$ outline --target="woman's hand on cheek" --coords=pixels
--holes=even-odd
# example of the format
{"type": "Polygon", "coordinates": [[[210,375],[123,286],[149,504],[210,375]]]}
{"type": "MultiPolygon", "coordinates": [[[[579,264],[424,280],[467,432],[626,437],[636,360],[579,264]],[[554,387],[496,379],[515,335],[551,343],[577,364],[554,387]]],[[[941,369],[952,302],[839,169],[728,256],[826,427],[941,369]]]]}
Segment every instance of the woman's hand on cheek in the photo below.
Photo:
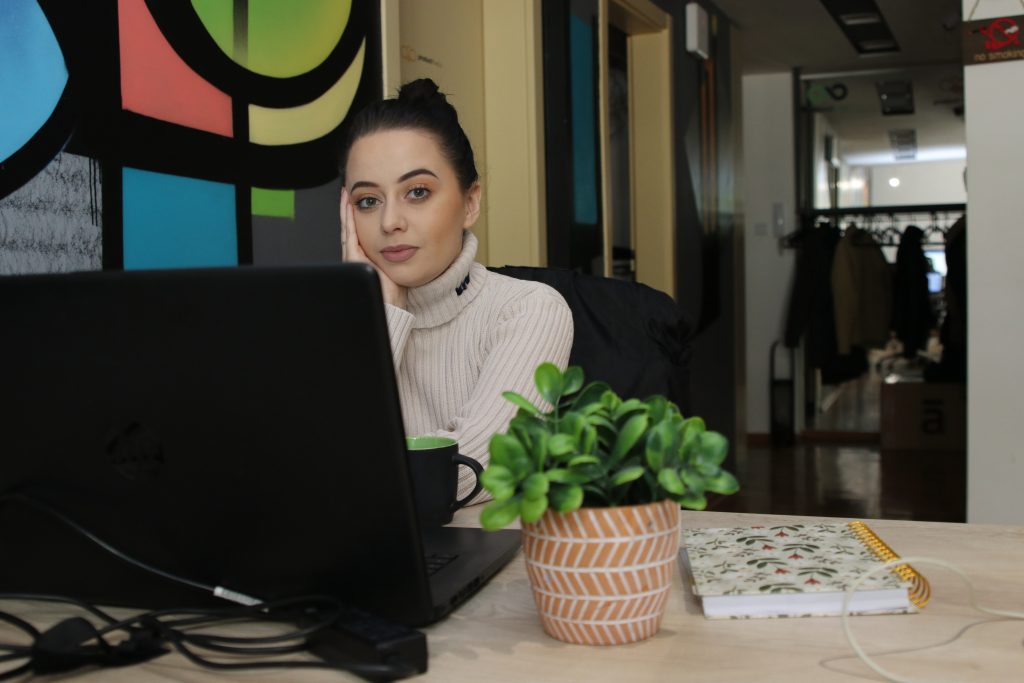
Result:
{"type": "Polygon", "coordinates": [[[343,255],[343,262],[360,262],[369,264],[374,268],[379,277],[384,302],[403,309],[407,309],[407,289],[395,283],[378,267],[366,255],[359,241],[355,226],[354,209],[350,201],[347,189],[343,189],[341,199],[341,220],[343,255]]]}

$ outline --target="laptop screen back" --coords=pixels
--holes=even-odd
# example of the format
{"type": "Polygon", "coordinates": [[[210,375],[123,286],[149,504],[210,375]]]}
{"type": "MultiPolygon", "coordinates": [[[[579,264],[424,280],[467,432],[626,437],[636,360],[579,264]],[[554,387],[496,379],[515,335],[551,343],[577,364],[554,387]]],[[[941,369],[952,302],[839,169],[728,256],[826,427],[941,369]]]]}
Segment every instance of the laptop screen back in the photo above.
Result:
{"type": "MultiPolygon", "coordinates": [[[[0,352],[5,368],[0,410],[3,423],[0,492],[19,491],[41,499],[130,556],[175,574],[264,598],[325,592],[402,621],[419,621],[429,608],[429,593],[405,460],[404,436],[377,276],[366,266],[342,265],[284,269],[245,268],[0,278],[0,309],[5,313],[0,352]]],[[[20,560],[0,563],[0,589],[68,594],[104,603],[158,606],[211,603],[209,596],[130,567],[39,512],[11,502],[0,504],[0,555],[20,560]]]]}

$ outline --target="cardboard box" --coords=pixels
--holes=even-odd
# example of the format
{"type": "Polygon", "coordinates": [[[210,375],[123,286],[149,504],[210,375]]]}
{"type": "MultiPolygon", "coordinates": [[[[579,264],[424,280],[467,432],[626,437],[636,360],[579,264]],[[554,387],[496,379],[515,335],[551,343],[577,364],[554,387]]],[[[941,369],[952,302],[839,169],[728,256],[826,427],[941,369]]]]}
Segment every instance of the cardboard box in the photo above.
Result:
{"type": "Polygon", "coordinates": [[[966,384],[956,384],[913,382],[899,382],[890,384],[882,382],[880,393],[880,430],[881,448],[889,449],[962,450],[966,448],[966,384]]]}

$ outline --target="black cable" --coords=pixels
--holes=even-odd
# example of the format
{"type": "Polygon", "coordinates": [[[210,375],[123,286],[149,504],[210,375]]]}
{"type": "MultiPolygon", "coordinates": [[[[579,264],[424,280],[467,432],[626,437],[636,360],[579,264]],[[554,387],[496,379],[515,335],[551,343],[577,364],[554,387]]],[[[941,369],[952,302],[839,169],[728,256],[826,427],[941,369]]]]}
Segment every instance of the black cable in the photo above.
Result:
{"type": "MultiPolygon", "coordinates": [[[[269,669],[274,668],[329,669],[349,672],[373,680],[392,680],[418,674],[417,668],[404,664],[365,664],[354,662],[267,660],[244,662],[222,662],[205,658],[189,647],[230,655],[275,655],[296,653],[306,649],[306,639],[332,626],[347,608],[337,599],[327,596],[306,596],[266,602],[227,590],[241,601],[225,594],[221,589],[165,571],[125,554],[48,504],[20,493],[0,494],[0,502],[18,502],[54,518],[121,560],[150,573],[237,602],[236,606],[217,609],[167,609],[145,612],[120,621],[91,604],[71,597],[23,593],[0,593],[0,600],[36,600],[70,604],[84,610],[105,623],[99,628],[81,617],[66,619],[43,633],[19,617],[0,611],[0,619],[16,627],[31,638],[32,646],[0,644],[0,650],[12,653],[0,656],[0,662],[29,658],[26,664],[0,673],[0,681],[8,680],[29,671],[44,672],[66,671],[90,664],[118,666],[146,661],[167,652],[161,645],[168,644],[193,663],[215,670],[269,669]],[[191,633],[187,630],[244,621],[277,622],[300,621],[299,617],[308,624],[275,636],[242,637],[203,633],[191,633]],[[49,651],[47,637],[62,628],[71,632],[77,649],[49,651]],[[107,643],[105,636],[123,630],[129,638],[115,644],[107,643]],[[176,614],[187,618],[161,621],[176,614]],[[253,600],[251,605],[241,600],[253,600]]],[[[66,637],[58,642],[62,647],[67,645],[67,634],[57,633],[66,637]]]]}
{"type": "Polygon", "coordinates": [[[51,516],[121,560],[146,571],[178,583],[210,593],[216,593],[216,587],[176,575],[129,556],[78,524],[53,507],[48,504],[25,495],[17,493],[0,495],[0,503],[7,502],[18,502],[51,516]]]}
{"type": "MultiPolygon", "coordinates": [[[[390,680],[417,674],[413,667],[401,664],[365,664],[354,662],[301,661],[285,660],[261,660],[242,662],[223,662],[204,656],[201,651],[233,655],[272,655],[291,654],[305,651],[306,638],[332,624],[340,615],[344,607],[339,601],[321,596],[310,596],[265,603],[257,607],[232,607],[221,609],[170,609],[149,611],[107,624],[94,632],[98,647],[92,646],[92,652],[118,653],[118,649],[141,642],[154,646],[163,643],[168,644],[188,660],[202,667],[217,670],[274,669],[326,669],[344,671],[373,680],[390,680]],[[314,620],[310,625],[291,629],[279,635],[251,637],[231,636],[207,633],[190,633],[185,629],[218,626],[239,621],[272,621],[285,626],[298,616],[297,611],[314,620]],[[108,643],[103,637],[118,631],[128,633],[128,638],[115,645],[108,643]],[[163,620],[172,615],[192,615],[189,619],[163,620]],[[290,645],[266,646],[271,642],[280,643],[294,642],[290,645]],[[325,611],[325,606],[334,608],[325,611]]],[[[0,682],[36,669],[37,644],[46,634],[19,617],[0,611],[0,620],[8,622],[31,637],[34,645],[28,646],[0,644],[0,650],[9,650],[12,654],[0,656],[0,662],[28,658],[29,662],[16,668],[0,673],[0,682]]],[[[41,599],[48,602],[62,602],[83,607],[83,601],[44,594],[41,599]]],[[[16,595],[19,600],[34,600],[34,594],[0,594],[0,600],[16,595]]],[[[102,614],[104,622],[110,617],[100,610],[94,610],[102,614]]]]}

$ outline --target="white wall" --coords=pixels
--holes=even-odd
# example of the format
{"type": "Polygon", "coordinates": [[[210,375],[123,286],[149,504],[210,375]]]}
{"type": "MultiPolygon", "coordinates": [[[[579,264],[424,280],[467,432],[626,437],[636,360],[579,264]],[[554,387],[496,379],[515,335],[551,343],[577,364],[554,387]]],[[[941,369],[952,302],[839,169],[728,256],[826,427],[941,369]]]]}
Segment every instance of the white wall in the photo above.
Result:
{"type": "Polygon", "coordinates": [[[752,433],[769,433],[769,351],[772,342],[782,338],[795,258],[794,250],[779,250],[778,238],[796,229],[793,90],[791,73],[745,75],[742,79],[743,138],[744,240],[747,410],[747,432],[752,433]]]}
{"type": "MultiPolygon", "coordinates": [[[[969,171],[967,229],[968,287],[968,522],[1024,524],[1024,443],[1020,432],[1024,362],[1020,355],[1024,335],[1024,231],[1021,222],[1024,211],[1024,196],[1020,176],[1020,159],[1024,157],[1024,127],[1020,123],[1020,112],[1024,110],[1024,60],[965,67],[966,136],[969,171]]],[[[988,0],[979,4],[974,19],[980,19],[1022,14],[1018,0],[988,0]]],[[[975,0],[963,0],[963,15],[966,20],[975,0]]]]}
{"type": "Polygon", "coordinates": [[[912,204],[961,203],[966,202],[966,193],[963,180],[964,161],[937,161],[914,163],[877,165],[870,167],[870,196],[872,205],[879,206],[902,205],[912,204]],[[891,187],[889,183],[891,178],[898,178],[900,182],[898,187],[891,187]]]}

